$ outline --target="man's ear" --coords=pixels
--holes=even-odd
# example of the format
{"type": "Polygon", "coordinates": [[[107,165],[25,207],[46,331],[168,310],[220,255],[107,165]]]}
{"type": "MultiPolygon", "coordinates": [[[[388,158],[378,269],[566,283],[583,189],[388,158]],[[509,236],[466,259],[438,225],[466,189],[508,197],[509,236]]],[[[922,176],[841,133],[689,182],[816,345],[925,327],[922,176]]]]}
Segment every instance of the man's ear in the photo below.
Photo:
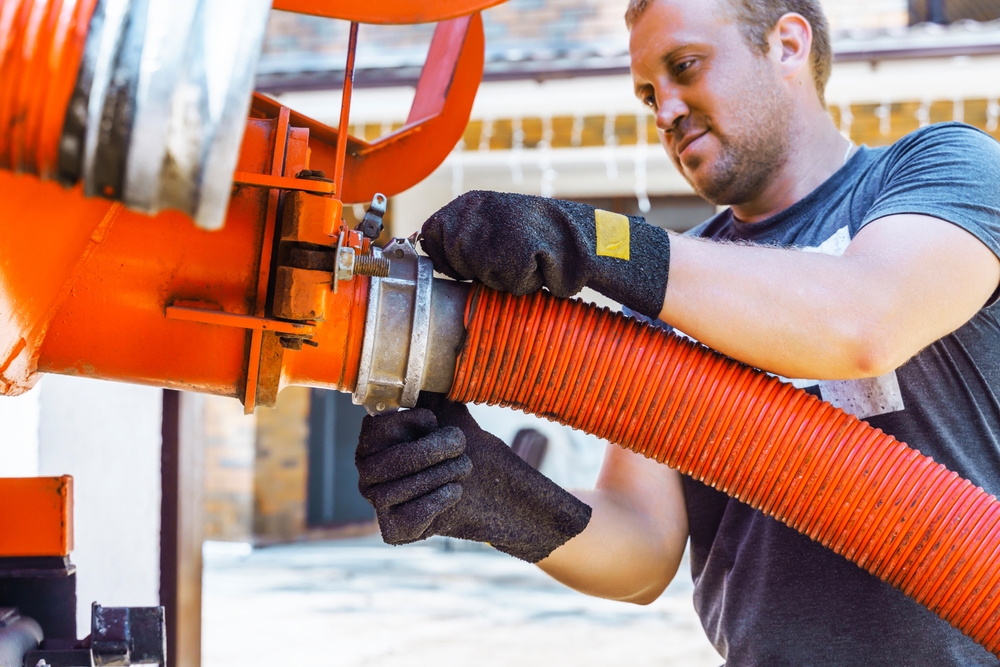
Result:
{"type": "Polygon", "coordinates": [[[779,19],[769,36],[769,57],[778,66],[783,78],[790,80],[804,71],[808,72],[813,35],[810,23],[802,15],[795,13],[787,13],[779,19]]]}

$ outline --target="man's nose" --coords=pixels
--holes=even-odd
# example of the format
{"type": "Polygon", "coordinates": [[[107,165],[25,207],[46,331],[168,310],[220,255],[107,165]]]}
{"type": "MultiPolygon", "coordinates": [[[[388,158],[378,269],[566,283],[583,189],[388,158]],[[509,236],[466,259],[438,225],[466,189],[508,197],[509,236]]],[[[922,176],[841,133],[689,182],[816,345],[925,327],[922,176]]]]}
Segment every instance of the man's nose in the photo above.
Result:
{"type": "Polygon", "coordinates": [[[674,130],[680,121],[689,114],[689,109],[682,99],[672,90],[659,91],[659,97],[656,115],[656,126],[660,129],[668,132],[674,130]]]}

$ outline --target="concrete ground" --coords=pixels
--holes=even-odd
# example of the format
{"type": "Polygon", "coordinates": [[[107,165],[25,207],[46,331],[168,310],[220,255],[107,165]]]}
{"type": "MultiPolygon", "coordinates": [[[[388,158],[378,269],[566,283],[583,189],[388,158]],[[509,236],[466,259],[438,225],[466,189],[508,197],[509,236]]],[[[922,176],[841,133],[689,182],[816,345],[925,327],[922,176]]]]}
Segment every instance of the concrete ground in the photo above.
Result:
{"type": "Polygon", "coordinates": [[[349,667],[495,667],[607,666],[716,667],[723,662],[706,640],[692,607],[690,583],[686,563],[676,582],[654,603],[646,607],[589,598],[555,583],[534,567],[481,546],[437,538],[422,544],[389,548],[376,536],[333,542],[274,547],[241,554],[238,547],[208,544],[204,580],[203,667],[243,667],[254,664],[272,664],[349,667]]]}

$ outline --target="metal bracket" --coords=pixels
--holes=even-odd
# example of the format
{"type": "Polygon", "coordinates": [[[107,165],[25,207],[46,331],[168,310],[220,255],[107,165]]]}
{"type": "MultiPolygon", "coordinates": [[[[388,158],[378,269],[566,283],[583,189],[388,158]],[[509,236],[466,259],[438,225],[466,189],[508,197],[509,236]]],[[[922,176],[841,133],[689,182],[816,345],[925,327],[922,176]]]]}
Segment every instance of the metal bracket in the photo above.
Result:
{"type": "Polygon", "coordinates": [[[165,664],[166,648],[165,613],[163,607],[103,607],[95,602],[92,607],[91,650],[95,667],[127,666],[137,664],[165,664]]]}
{"type": "Polygon", "coordinates": [[[233,180],[234,185],[293,191],[300,191],[323,195],[333,194],[335,189],[332,181],[280,176],[239,171],[234,173],[233,180]]]}
{"type": "Polygon", "coordinates": [[[278,333],[305,336],[312,335],[315,331],[315,326],[311,324],[292,322],[248,315],[235,314],[226,312],[217,307],[212,309],[212,304],[179,301],[165,308],[165,317],[169,319],[254,330],[271,331],[278,333]]]}
{"type": "Polygon", "coordinates": [[[384,228],[383,223],[383,218],[386,213],[387,199],[382,193],[375,193],[371,203],[362,220],[356,227],[363,235],[373,240],[378,238],[381,234],[384,228]]]}

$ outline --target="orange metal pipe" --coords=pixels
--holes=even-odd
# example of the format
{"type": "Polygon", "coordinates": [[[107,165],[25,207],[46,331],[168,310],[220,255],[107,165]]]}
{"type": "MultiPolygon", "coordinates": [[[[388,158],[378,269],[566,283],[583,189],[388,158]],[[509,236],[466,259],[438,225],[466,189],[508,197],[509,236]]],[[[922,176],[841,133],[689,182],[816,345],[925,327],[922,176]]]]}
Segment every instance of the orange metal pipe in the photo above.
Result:
{"type": "Polygon", "coordinates": [[[799,389],[684,338],[577,300],[557,299],[545,292],[518,298],[479,286],[471,290],[466,311],[467,342],[460,354],[449,399],[517,408],[605,438],[689,475],[773,517],[841,555],[905,593],[999,656],[1000,650],[1000,502],[980,488],[877,429],[799,389]]]}
{"type": "MultiPolygon", "coordinates": [[[[166,318],[167,307],[177,303],[196,303],[255,320],[259,281],[273,261],[264,249],[277,211],[267,205],[273,191],[260,187],[236,186],[224,228],[218,232],[199,231],[183,213],[165,212],[153,217],[134,213],[103,199],[85,199],[78,188],[66,189],[53,182],[0,170],[0,218],[3,222],[0,267],[0,393],[15,394],[28,389],[42,371],[198,391],[245,399],[251,329],[214,323],[211,311],[204,322],[166,318]]],[[[311,327],[319,347],[281,351],[280,385],[305,384],[349,391],[355,386],[367,302],[368,278],[356,277],[328,296],[324,320],[311,327]]],[[[308,131],[289,127],[285,142],[278,144],[278,119],[252,119],[247,124],[238,169],[252,174],[268,170],[276,152],[285,175],[308,168],[308,131]]]]}

